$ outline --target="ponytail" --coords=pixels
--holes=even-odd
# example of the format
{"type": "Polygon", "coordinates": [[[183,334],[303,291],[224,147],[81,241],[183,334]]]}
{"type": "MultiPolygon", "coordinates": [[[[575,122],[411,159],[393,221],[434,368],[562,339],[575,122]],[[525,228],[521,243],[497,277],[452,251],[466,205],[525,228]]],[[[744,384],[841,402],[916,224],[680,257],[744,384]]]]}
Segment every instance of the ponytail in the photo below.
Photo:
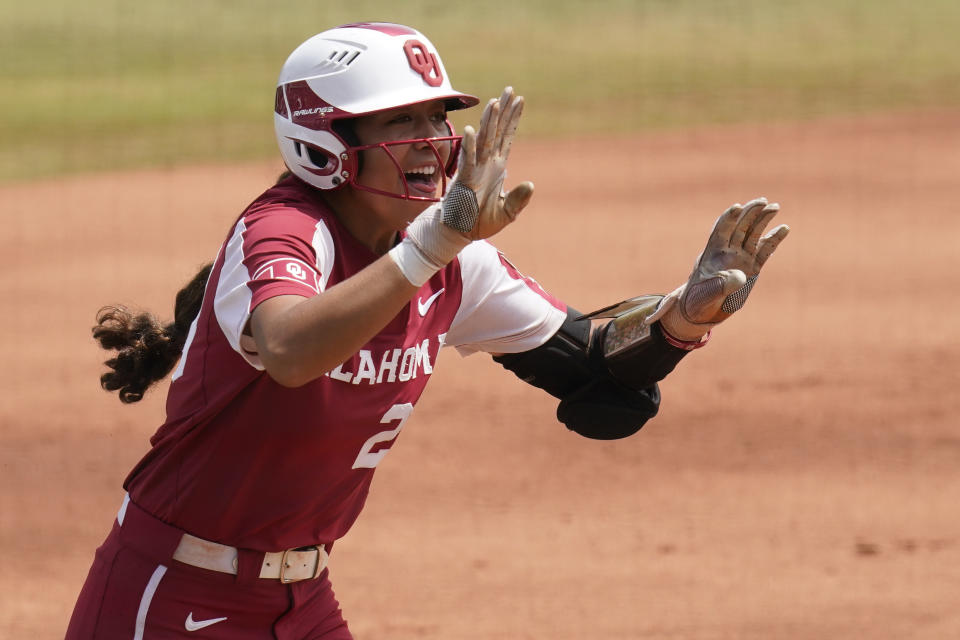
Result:
{"type": "Polygon", "coordinates": [[[97,324],[92,330],[94,339],[105,349],[117,351],[117,355],[104,363],[112,370],[100,376],[101,387],[108,391],[119,391],[120,402],[131,403],[141,400],[147,388],[167,375],[180,358],[190,326],[199,313],[212,264],[206,264],[176,295],[174,321],[163,326],[151,313],[134,314],[123,306],[108,306],[101,309],[97,316],[97,324]]]}

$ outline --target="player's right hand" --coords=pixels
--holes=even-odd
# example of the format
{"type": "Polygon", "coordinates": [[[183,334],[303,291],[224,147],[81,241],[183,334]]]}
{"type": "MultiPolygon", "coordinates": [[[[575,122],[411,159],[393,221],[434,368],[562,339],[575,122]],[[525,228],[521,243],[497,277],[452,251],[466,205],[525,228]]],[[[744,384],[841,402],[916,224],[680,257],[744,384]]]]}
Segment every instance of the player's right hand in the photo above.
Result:
{"type": "Polygon", "coordinates": [[[466,235],[472,240],[487,238],[494,235],[512,222],[531,199],[534,187],[531,182],[522,182],[507,193],[503,192],[507,161],[523,108],[523,98],[515,94],[512,87],[507,87],[499,99],[492,99],[485,107],[478,130],[465,126],[457,176],[444,199],[443,208],[444,223],[466,235]]]}
{"type": "Polygon", "coordinates": [[[779,210],[778,203],[768,203],[765,198],[757,198],[744,205],[736,204],[727,209],[717,220],[705,248],[698,258],[694,269],[686,283],[666,297],[656,312],[646,319],[649,324],[658,320],[670,335],[685,341],[696,340],[742,307],[765,262],[789,232],[788,225],[779,225],[766,234],[762,235],[766,226],[779,210]]]}

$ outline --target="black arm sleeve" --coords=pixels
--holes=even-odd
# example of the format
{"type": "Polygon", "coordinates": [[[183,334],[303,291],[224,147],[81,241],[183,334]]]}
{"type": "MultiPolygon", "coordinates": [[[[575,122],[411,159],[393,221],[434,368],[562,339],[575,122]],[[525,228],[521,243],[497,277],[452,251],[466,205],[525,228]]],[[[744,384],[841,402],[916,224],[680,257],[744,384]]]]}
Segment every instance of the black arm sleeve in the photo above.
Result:
{"type": "Polygon", "coordinates": [[[544,390],[560,400],[557,412],[558,419],[570,429],[586,437],[605,440],[623,438],[635,433],[659,411],[660,393],[656,383],[667,375],[687,352],[670,345],[664,340],[657,324],[653,325],[651,336],[642,349],[630,357],[630,367],[618,362],[613,373],[603,354],[603,334],[591,336],[592,328],[590,319],[578,319],[581,313],[568,308],[567,317],[558,332],[541,346],[526,352],[496,356],[495,360],[526,382],[544,390]]]}

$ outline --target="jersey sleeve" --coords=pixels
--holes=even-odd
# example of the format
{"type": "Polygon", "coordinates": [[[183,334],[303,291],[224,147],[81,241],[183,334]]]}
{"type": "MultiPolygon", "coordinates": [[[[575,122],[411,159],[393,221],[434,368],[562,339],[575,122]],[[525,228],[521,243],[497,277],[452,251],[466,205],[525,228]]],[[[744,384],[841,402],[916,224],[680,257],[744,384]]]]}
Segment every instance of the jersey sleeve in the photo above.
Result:
{"type": "Polygon", "coordinates": [[[252,337],[245,332],[251,313],[263,301],[281,295],[315,296],[325,289],[334,256],[334,247],[331,235],[323,221],[290,208],[278,207],[241,218],[223,249],[223,266],[216,286],[214,306],[217,321],[231,346],[256,368],[263,369],[252,337]]]}
{"type": "Polygon", "coordinates": [[[566,305],[545,291],[535,280],[520,273],[501,252],[484,240],[469,244],[458,256],[463,284],[461,303],[445,339],[445,344],[456,348],[462,356],[479,351],[494,353],[518,353],[538,347],[549,339],[559,328],[566,316],[566,305]]]}

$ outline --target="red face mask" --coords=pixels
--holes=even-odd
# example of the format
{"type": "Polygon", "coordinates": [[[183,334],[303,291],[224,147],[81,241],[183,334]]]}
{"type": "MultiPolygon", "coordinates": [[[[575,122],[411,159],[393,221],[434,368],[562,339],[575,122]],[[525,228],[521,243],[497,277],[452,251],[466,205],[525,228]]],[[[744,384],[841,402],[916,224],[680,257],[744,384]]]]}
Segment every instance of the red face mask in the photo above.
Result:
{"type": "Polygon", "coordinates": [[[383,142],[373,144],[348,147],[343,165],[346,183],[358,189],[395,198],[418,201],[437,202],[447,190],[448,180],[456,173],[462,136],[451,135],[447,136],[383,142]],[[360,165],[363,154],[383,154],[395,168],[400,179],[400,191],[393,191],[363,184],[360,177],[360,165]],[[428,145],[435,161],[420,170],[405,172],[393,150],[404,145],[428,145]],[[447,143],[451,146],[449,156],[445,164],[439,145],[447,143]],[[439,195],[436,194],[439,185],[439,195]]]}

